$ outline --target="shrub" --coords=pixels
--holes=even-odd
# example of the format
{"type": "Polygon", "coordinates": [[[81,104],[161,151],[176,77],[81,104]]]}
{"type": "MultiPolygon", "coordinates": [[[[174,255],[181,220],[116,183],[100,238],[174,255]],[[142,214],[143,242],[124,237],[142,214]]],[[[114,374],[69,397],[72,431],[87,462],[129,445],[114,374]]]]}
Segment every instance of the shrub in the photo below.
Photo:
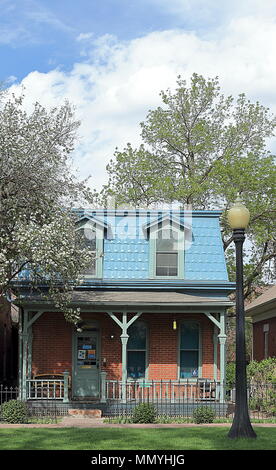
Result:
{"type": "Polygon", "coordinates": [[[213,409],[211,407],[205,406],[199,406],[201,407],[196,408],[193,413],[194,422],[197,424],[206,423],[211,423],[213,422],[215,417],[215,413],[213,409]]]}
{"type": "Polygon", "coordinates": [[[250,362],[247,368],[248,380],[251,382],[274,383],[276,379],[276,358],[268,358],[259,362],[254,360],[255,361],[250,362]]]}
{"type": "Polygon", "coordinates": [[[133,412],[132,419],[133,423],[154,423],[154,422],[156,418],[156,412],[154,407],[152,404],[144,403],[140,403],[140,404],[136,406],[133,412]]]}
{"type": "Polygon", "coordinates": [[[26,403],[18,400],[10,400],[10,401],[3,403],[1,407],[1,413],[2,417],[7,423],[14,424],[18,423],[21,424],[27,423],[28,419],[28,411],[26,403]]]}

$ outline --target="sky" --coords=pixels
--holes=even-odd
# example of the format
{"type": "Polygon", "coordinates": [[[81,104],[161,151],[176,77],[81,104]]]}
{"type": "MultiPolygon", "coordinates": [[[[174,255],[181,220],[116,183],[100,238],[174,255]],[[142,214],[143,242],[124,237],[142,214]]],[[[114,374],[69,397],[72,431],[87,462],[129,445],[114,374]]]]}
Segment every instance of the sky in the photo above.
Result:
{"type": "Polygon", "coordinates": [[[218,76],[222,93],[235,96],[244,92],[251,101],[258,101],[276,113],[276,0],[139,0],[12,0],[0,0],[0,78],[12,92],[18,93],[24,88],[26,110],[31,110],[34,102],[38,101],[45,107],[60,105],[67,99],[75,108],[76,117],[82,121],[73,155],[74,169],[79,178],[91,177],[89,181],[92,188],[100,189],[107,180],[106,165],[112,157],[117,146],[121,151],[129,141],[136,147],[141,143],[139,122],[144,121],[149,110],[161,105],[160,91],[175,87],[178,74],[188,82],[194,72],[209,77],[218,76]]]}

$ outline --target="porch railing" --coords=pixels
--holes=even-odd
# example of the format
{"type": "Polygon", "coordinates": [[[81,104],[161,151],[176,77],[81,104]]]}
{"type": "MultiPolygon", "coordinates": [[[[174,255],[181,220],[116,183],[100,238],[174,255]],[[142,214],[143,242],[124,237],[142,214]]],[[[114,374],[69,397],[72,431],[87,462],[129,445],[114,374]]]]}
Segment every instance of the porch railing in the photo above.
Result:
{"type": "Polygon", "coordinates": [[[195,381],[184,380],[162,380],[158,381],[134,380],[125,382],[117,380],[107,380],[105,392],[106,396],[106,400],[113,401],[118,401],[129,402],[133,401],[150,402],[167,402],[176,403],[180,401],[218,401],[222,399],[224,395],[224,391],[220,382],[206,379],[200,379],[195,381]]]}

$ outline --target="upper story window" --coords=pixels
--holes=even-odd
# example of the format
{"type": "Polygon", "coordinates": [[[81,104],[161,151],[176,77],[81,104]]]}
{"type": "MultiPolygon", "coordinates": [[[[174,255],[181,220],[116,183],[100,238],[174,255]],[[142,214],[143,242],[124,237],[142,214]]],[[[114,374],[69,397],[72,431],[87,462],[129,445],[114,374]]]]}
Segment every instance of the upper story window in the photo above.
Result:
{"type": "Polygon", "coordinates": [[[162,229],[158,231],[156,242],[156,259],[155,276],[171,276],[175,277],[178,276],[178,235],[176,231],[170,228],[168,229],[162,229]]]}
{"type": "Polygon", "coordinates": [[[155,231],[150,235],[151,265],[151,277],[168,278],[184,278],[184,231],[175,228],[171,226],[166,226],[155,231]]]}
{"type": "Polygon", "coordinates": [[[103,230],[101,227],[97,227],[93,221],[87,221],[77,228],[80,235],[81,241],[82,246],[88,249],[91,255],[91,262],[87,269],[82,273],[82,277],[87,279],[93,277],[102,277],[102,270],[103,248],[103,230]]]}

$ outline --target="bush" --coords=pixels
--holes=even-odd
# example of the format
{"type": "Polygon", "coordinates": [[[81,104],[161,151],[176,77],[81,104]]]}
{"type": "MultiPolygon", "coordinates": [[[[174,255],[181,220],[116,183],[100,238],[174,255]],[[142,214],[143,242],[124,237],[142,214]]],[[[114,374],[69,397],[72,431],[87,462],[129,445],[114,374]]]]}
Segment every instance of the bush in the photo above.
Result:
{"type": "Polygon", "coordinates": [[[249,382],[271,383],[275,383],[276,379],[276,358],[268,358],[259,362],[257,361],[251,361],[247,367],[247,372],[249,382]]]}
{"type": "Polygon", "coordinates": [[[211,423],[213,422],[215,417],[215,413],[213,409],[211,407],[205,406],[201,406],[197,408],[196,408],[193,413],[194,422],[197,424],[207,423],[211,423]]]}
{"type": "Polygon", "coordinates": [[[2,417],[7,423],[11,424],[15,424],[17,423],[22,424],[27,423],[28,419],[28,409],[26,403],[18,400],[10,400],[10,401],[3,403],[1,407],[1,413],[2,417]]]}
{"type": "Polygon", "coordinates": [[[154,423],[154,422],[156,418],[156,412],[154,407],[152,404],[144,403],[140,403],[140,404],[136,406],[133,412],[132,419],[133,423],[154,423]]]}

